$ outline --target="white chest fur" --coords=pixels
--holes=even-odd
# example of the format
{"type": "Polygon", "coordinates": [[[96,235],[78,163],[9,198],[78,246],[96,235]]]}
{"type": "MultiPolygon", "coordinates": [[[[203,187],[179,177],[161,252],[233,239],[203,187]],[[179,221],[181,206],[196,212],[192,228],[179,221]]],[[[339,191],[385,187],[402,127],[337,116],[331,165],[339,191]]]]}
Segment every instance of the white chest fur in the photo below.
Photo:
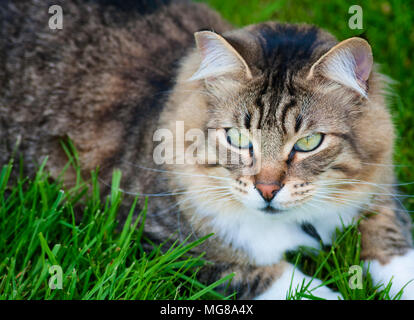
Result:
{"type": "Polygon", "coordinates": [[[301,225],[305,222],[311,223],[315,228],[318,233],[325,244],[331,243],[333,233],[336,228],[349,225],[358,213],[357,209],[344,206],[332,205],[327,204],[322,207],[309,209],[299,208],[277,215],[269,215],[258,211],[254,212],[246,210],[242,211],[224,212],[222,211],[215,215],[205,210],[199,210],[199,213],[213,217],[212,222],[212,226],[216,235],[220,237],[224,242],[235,248],[242,250],[258,265],[269,265],[279,262],[282,258],[284,253],[289,250],[293,250],[301,246],[306,246],[319,248],[319,244],[317,240],[302,230],[301,225]]]}

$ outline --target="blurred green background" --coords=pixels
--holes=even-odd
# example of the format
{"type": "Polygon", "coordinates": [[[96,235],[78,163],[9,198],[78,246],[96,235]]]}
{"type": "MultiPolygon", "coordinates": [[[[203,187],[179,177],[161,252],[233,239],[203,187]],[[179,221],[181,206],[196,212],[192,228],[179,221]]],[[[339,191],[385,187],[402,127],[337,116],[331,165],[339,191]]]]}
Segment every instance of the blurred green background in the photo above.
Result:
{"type": "MultiPolygon", "coordinates": [[[[414,17],[414,1],[409,0],[379,1],[351,1],[332,0],[326,1],[304,0],[299,1],[279,0],[205,0],[209,5],[219,11],[223,17],[236,26],[242,26],[269,20],[294,23],[303,22],[316,25],[330,32],[340,40],[364,34],[372,46],[375,61],[380,65],[380,71],[389,76],[397,82],[393,86],[393,95],[389,98],[389,103],[398,136],[396,143],[395,157],[396,172],[400,183],[414,182],[413,166],[414,162],[414,107],[412,103],[414,99],[414,77],[413,73],[414,61],[414,31],[413,27],[414,17]],[[347,24],[352,14],[347,13],[352,5],[358,5],[362,7],[363,13],[363,30],[351,30],[347,24]]],[[[400,191],[406,194],[414,195],[414,185],[409,185],[400,186],[400,191]]],[[[414,210],[414,198],[407,198],[404,202],[408,210],[414,210]]]]}

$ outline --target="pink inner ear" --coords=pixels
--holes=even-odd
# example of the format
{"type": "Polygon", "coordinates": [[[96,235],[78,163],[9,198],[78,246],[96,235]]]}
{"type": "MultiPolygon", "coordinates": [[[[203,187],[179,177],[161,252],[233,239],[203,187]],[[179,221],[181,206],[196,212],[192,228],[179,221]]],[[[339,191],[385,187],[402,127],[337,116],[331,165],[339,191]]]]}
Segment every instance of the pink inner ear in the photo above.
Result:
{"type": "Polygon", "coordinates": [[[312,77],[315,72],[328,79],[353,89],[363,96],[367,97],[367,81],[371,73],[373,64],[373,60],[371,48],[367,42],[360,38],[351,38],[341,42],[332,48],[313,65],[308,75],[308,79],[312,78],[312,77]]]}
{"type": "Polygon", "coordinates": [[[355,61],[355,74],[358,80],[364,83],[367,81],[370,75],[372,68],[372,58],[371,53],[361,48],[354,48],[352,51],[355,61]]]}

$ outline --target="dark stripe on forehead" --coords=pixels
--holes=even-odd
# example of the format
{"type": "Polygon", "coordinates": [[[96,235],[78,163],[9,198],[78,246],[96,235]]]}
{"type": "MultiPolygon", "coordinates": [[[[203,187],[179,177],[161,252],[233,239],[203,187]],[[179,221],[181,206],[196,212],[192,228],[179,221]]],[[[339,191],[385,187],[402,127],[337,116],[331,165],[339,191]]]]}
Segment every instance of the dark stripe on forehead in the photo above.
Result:
{"type": "MultiPolygon", "coordinates": [[[[255,59],[254,64],[257,68],[263,72],[264,78],[263,87],[257,98],[256,103],[260,110],[260,118],[259,125],[262,129],[265,125],[276,128],[283,134],[287,133],[285,121],[290,108],[295,104],[292,101],[286,105],[280,106],[280,102],[284,96],[297,97],[297,89],[294,84],[294,79],[296,74],[310,63],[316,50],[321,44],[319,37],[319,30],[315,27],[299,25],[290,25],[269,23],[261,25],[252,32],[258,38],[258,44],[261,48],[261,55],[260,59],[255,59]],[[276,111],[279,115],[277,120],[276,111]]],[[[297,131],[302,123],[300,118],[295,126],[297,131]]]]}
{"type": "Polygon", "coordinates": [[[300,114],[296,117],[295,126],[295,133],[299,132],[299,130],[303,122],[303,119],[302,114],[300,114]]]}
{"type": "Polygon", "coordinates": [[[265,107],[264,96],[266,93],[268,89],[269,85],[269,77],[267,76],[265,76],[265,78],[262,89],[260,91],[256,100],[256,104],[259,110],[259,118],[257,124],[258,122],[258,128],[261,128],[262,126],[262,122],[264,118],[263,114],[265,113],[265,107]]]}
{"type": "Polygon", "coordinates": [[[269,86],[269,77],[267,76],[266,75],[262,88],[259,93],[256,100],[256,104],[259,108],[263,108],[264,106],[264,100],[263,98],[267,91],[269,86]]]}
{"type": "Polygon", "coordinates": [[[286,117],[289,110],[295,106],[296,106],[297,102],[295,98],[292,98],[291,100],[282,107],[281,121],[281,125],[285,134],[287,133],[286,124],[286,117]]]}
{"type": "Polygon", "coordinates": [[[293,85],[293,78],[292,73],[290,73],[288,79],[288,81],[286,83],[286,87],[288,92],[290,96],[296,96],[297,94],[297,87],[293,85]]]}
{"type": "Polygon", "coordinates": [[[263,115],[262,123],[262,127],[268,126],[269,127],[279,131],[282,135],[282,130],[283,128],[280,122],[280,126],[276,125],[279,123],[277,116],[277,112],[280,107],[280,103],[283,97],[285,90],[285,73],[283,72],[279,75],[279,70],[271,72],[269,76],[268,87],[264,108],[266,112],[263,115]]]}
{"type": "Polygon", "coordinates": [[[251,123],[251,117],[249,112],[248,111],[245,115],[244,120],[244,125],[246,129],[250,129],[251,123]]]}

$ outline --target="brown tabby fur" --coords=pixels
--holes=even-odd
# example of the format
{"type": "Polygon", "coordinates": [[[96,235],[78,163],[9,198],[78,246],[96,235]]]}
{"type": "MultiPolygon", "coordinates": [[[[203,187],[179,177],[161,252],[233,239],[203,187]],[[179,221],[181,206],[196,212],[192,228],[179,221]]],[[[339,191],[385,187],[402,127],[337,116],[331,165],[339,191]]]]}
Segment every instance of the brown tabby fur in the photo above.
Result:
{"type": "MultiPolygon", "coordinates": [[[[299,195],[305,192],[302,182],[315,181],[315,177],[357,179],[378,184],[392,184],[395,178],[389,166],[392,162],[393,128],[384,100],[384,78],[374,71],[369,78],[368,99],[361,98],[348,89],[331,86],[317,74],[308,79],[311,66],[338,42],[330,34],[308,25],[283,25],[271,22],[235,30],[205,5],[179,1],[155,7],[145,1],[138,5],[126,4],[120,8],[108,1],[3,1],[0,6],[0,164],[6,164],[15,148],[24,156],[27,173],[32,174],[44,157],[49,156],[47,166],[53,177],[57,177],[68,160],[58,142],[69,137],[77,148],[84,176],[99,165],[101,180],[109,182],[113,168],[121,168],[123,175],[123,189],[132,193],[153,194],[181,189],[190,190],[217,183],[211,176],[230,177],[240,186],[237,192],[243,193],[243,187],[271,176],[278,180],[295,179],[299,195]],[[184,121],[186,128],[221,128],[225,118],[238,128],[245,123],[245,113],[239,112],[241,104],[249,114],[251,127],[262,128],[264,144],[262,149],[263,169],[257,176],[241,176],[238,171],[220,166],[197,165],[193,166],[174,165],[158,167],[153,164],[153,133],[158,128],[170,128],[174,133],[176,120],[184,121]],[[199,67],[200,59],[194,44],[194,32],[206,29],[222,34],[244,59],[251,70],[252,79],[239,77],[221,85],[206,87],[203,81],[187,81],[199,67]],[[325,121],[330,130],[330,147],[320,153],[305,159],[297,155],[288,163],[284,145],[294,137],[295,127],[306,124],[310,128],[325,121]],[[51,30],[46,26],[50,16],[46,9],[52,4],[62,5],[64,14],[63,30],[51,30]],[[274,38],[286,34],[298,41],[291,46],[272,43],[274,38]],[[307,103],[310,110],[299,121],[297,116],[301,106],[307,103]],[[185,172],[189,175],[179,175],[151,170],[146,168],[185,172]],[[303,52],[295,50],[295,45],[304,46],[303,52]],[[280,56],[273,56],[275,50],[280,50],[280,56]]],[[[360,223],[364,259],[377,259],[386,264],[392,256],[403,254],[411,246],[410,221],[406,214],[399,210],[393,199],[384,196],[372,200],[371,211],[376,212],[360,223]]],[[[259,265],[245,253],[214,237],[197,250],[207,250],[207,258],[214,262],[214,266],[202,272],[202,279],[208,283],[230,272],[237,273],[232,283],[241,298],[251,298],[264,291],[282,272],[285,263],[267,266],[259,265]]],[[[173,235],[184,237],[191,233],[196,237],[215,232],[210,217],[196,215],[196,206],[175,203],[185,200],[185,195],[166,197],[150,197],[146,228],[147,236],[159,242],[173,235]]],[[[371,191],[374,187],[358,184],[342,185],[343,190],[371,191]]],[[[212,197],[207,191],[191,201],[210,202],[212,197]]],[[[64,180],[68,186],[74,183],[75,175],[68,173],[64,180]]],[[[232,199],[228,204],[236,210],[242,204],[232,199]]],[[[120,220],[124,219],[127,210],[120,210],[120,220]]]]}

